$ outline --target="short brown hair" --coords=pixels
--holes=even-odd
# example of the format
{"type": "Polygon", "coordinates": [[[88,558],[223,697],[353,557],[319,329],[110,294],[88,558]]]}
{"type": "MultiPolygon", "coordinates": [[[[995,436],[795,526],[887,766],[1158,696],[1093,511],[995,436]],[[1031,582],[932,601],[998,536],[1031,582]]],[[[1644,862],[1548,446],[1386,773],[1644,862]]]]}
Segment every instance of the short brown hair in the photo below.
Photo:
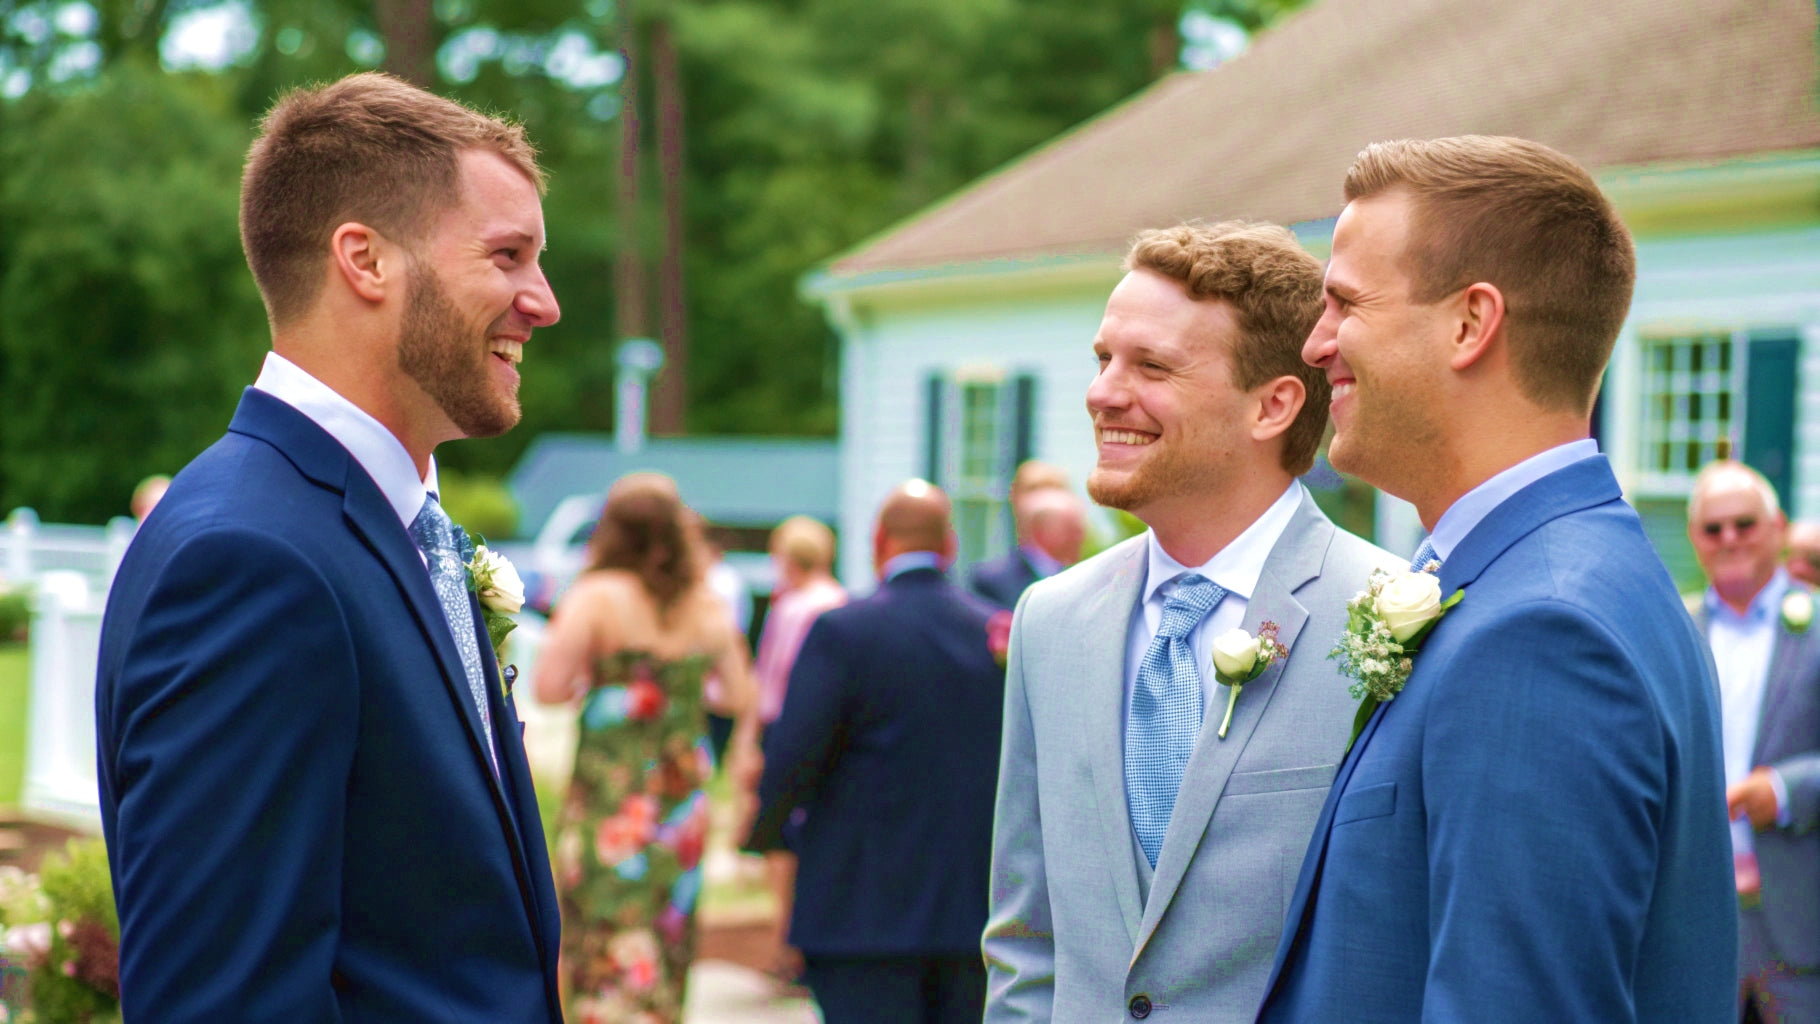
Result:
{"type": "Polygon", "coordinates": [[[826,571],[831,567],[835,552],[835,538],[830,528],[814,518],[804,515],[797,515],[786,519],[773,530],[769,540],[770,549],[799,570],[806,572],[826,571]]]}
{"type": "Polygon", "coordinates": [[[1227,221],[1209,225],[1195,222],[1143,232],[1134,241],[1124,263],[1125,270],[1149,270],[1180,283],[1194,300],[1221,299],[1235,310],[1240,333],[1231,355],[1237,385],[1246,391],[1278,377],[1292,376],[1303,382],[1307,400],[1284,436],[1281,464],[1286,471],[1299,476],[1311,469],[1326,425],[1331,390],[1324,371],[1304,363],[1300,351],[1323,311],[1323,267],[1286,229],[1270,223],[1227,221]]]}
{"type": "Polygon", "coordinates": [[[1505,300],[1505,333],[1517,386],[1530,400],[1546,408],[1588,413],[1629,307],[1635,279],[1635,250],[1630,234],[1589,173],[1574,160],[1546,146],[1520,138],[1472,135],[1428,140],[1376,142],[1359,154],[1348,173],[1343,191],[1347,203],[1400,188],[1412,198],[1413,214],[1404,266],[1412,281],[1412,302],[1431,303],[1478,281],[1499,288],[1505,300]]]}
{"type": "Polygon", "coordinates": [[[600,519],[588,545],[588,570],[621,569],[637,575],[662,612],[666,614],[680,597],[705,578],[705,561],[696,518],[680,499],[673,480],[662,474],[642,471],[621,477],[610,489],[600,519]]]}
{"type": "Polygon", "coordinates": [[[280,98],[263,119],[261,133],[249,150],[242,181],[240,223],[243,248],[273,325],[279,327],[305,314],[317,300],[330,237],[340,224],[359,220],[406,245],[423,239],[434,219],[459,195],[459,154],[470,149],[491,150],[506,158],[542,190],[544,177],[521,127],[477,112],[380,72],[354,74],[327,85],[293,90],[280,98]]]}

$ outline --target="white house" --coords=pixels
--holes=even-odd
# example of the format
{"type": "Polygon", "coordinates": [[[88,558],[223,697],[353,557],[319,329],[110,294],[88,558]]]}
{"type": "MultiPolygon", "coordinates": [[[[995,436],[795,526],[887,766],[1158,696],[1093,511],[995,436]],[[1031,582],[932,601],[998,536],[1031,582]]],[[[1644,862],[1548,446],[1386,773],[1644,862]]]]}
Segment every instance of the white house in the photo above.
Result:
{"type": "MultiPolygon", "coordinates": [[[[803,283],[842,337],[841,531],[862,537],[883,493],[907,476],[930,476],[954,494],[966,560],[1003,550],[1009,540],[1003,501],[1011,469],[1025,456],[1059,463],[1081,482],[1095,457],[1083,396],[1094,369],[1089,346],[1128,239],[1139,230],[1189,219],[1253,218],[1291,225],[1311,250],[1324,257],[1346,165],[1371,140],[1478,132],[1527,136],[1564,150],[1594,169],[1638,238],[1640,277],[1635,302],[1607,380],[1596,429],[1670,565],[1685,580],[1691,565],[1680,530],[1689,475],[1724,436],[1780,486],[1792,510],[1820,515],[1820,392],[1820,266],[1820,114],[1817,110],[1816,5],[1810,0],[1554,0],[1323,0],[1262,35],[1247,54],[1211,72],[1178,74],[833,261],[803,283]]],[[[1375,514],[1356,481],[1321,490],[1329,510],[1393,548],[1413,548],[1419,528],[1399,503],[1380,501],[1375,514]]],[[[847,544],[840,571],[852,583],[870,578],[864,550],[847,544]]]]}

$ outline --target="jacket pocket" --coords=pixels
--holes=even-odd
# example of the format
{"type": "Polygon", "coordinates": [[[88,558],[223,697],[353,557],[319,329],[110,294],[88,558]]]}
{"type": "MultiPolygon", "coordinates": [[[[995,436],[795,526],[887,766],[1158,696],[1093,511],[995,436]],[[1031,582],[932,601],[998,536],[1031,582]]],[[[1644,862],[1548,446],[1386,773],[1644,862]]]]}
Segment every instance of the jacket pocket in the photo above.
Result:
{"type": "Polygon", "coordinates": [[[1338,765],[1329,764],[1306,767],[1254,772],[1235,772],[1228,779],[1223,795],[1230,796],[1331,787],[1338,765]]]}
{"type": "Polygon", "coordinates": [[[1364,787],[1350,791],[1341,796],[1335,811],[1333,822],[1335,826],[1358,820],[1394,814],[1396,802],[1396,783],[1392,781],[1364,787]]]}

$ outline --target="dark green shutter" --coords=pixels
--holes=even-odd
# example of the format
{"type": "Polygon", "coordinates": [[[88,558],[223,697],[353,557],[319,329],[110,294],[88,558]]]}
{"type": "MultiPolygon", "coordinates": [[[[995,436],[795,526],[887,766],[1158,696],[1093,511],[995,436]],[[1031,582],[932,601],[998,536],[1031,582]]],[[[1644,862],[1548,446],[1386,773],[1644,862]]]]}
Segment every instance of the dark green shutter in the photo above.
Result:
{"type": "Polygon", "coordinates": [[[1747,364],[1748,375],[1746,391],[1743,460],[1764,475],[1776,489],[1791,517],[1796,512],[1794,489],[1796,390],[1799,371],[1800,339],[1791,330],[1752,332],[1747,364]]]}
{"type": "Polygon", "coordinates": [[[939,486],[942,482],[942,439],[944,431],[943,402],[946,381],[938,374],[930,374],[926,380],[925,393],[925,479],[939,486]]]}

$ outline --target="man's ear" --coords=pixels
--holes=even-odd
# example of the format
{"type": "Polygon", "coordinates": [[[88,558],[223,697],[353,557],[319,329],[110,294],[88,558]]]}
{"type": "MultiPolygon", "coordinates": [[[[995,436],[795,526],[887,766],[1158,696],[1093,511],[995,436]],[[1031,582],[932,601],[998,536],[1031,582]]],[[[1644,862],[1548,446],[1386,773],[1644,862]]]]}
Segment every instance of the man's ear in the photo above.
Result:
{"type": "Polygon", "coordinates": [[[1306,386],[1298,377],[1285,375],[1266,382],[1252,391],[1255,404],[1251,435],[1256,441],[1263,441],[1280,436],[1292,426],[1307,400],[1306,386]]]}
{"type": "Polygon", "coordinates": [[[1497,286],[1478,281],[1464,289],[1455,300],[1458,317],[1457,325],[1451,342],[1452,350],[1450,365],[1455,371],[1462,371],[1478,363],[1494,345],[1503,341],[1502,328],[1505,312],[1505,301],[1497,286]]]}
{"type": "Polygon", "coordinates": [[[348,222],[339,226],[331,237],[331,254],[335,271],[354,293],[366,301],[378,303],[401,284],[403,263],[402,252],[375,229],[357,222],[348,222]]]}

